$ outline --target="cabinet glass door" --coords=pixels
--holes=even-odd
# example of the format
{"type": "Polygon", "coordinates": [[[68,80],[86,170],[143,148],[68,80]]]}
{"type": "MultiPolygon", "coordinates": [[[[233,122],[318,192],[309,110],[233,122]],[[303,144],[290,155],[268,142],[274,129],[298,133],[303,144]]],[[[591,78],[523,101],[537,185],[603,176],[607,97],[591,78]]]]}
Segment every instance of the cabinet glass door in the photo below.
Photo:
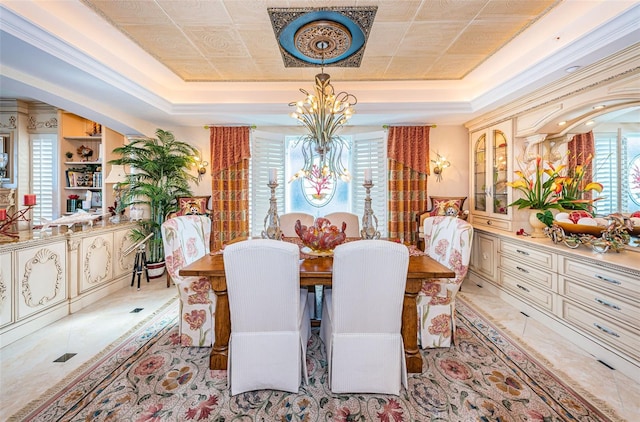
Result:
{"type": "Polygon", "coordinates": [[[486,145],[486,134],[482,134],[478,139],[474,148],[474,187],[473,191],[474,199],[474,209],[477,211],[486,211],[486,182],[487,178],[486,145]]]}
{"type": "Polygon", "coordinates": [[[504,133],[499,130],[493,130],[493,152],[492,159],[493,167],[492,192],[494,193],[493,200],[493,213],[506,215],[508,210],[507,179],[507,156],[508,148],[507,139],[504,133]]]}

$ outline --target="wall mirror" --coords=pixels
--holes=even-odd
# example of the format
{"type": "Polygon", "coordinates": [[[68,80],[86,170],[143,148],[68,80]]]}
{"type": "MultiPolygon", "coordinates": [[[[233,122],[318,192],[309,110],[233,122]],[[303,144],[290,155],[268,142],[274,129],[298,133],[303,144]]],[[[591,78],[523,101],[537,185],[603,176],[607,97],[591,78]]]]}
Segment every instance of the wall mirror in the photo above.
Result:
{"type": "Polygon", "coordinates": [[[13,133],[0,133],[0,187],[9,187],[14,184],[15,165],[15,161],[13,158],[13,133]]]}

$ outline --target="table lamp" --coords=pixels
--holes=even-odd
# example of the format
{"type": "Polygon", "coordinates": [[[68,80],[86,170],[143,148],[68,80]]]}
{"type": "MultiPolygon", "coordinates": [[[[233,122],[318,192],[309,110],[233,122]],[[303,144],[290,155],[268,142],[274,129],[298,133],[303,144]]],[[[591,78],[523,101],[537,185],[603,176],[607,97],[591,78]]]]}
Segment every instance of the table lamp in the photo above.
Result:
{"type": "Polygon", "coordinates": [[[120,184],[127,182],[127,175],[123,165],[112,165],[111,170],[105,180],[105,184],[114,184],[113,189],[114,193],[114,197],[115,215],[110,218],[110,221],[114,223],[119,223],[121,218],[119,209],[121,201],[121,189],[120,184]]]}

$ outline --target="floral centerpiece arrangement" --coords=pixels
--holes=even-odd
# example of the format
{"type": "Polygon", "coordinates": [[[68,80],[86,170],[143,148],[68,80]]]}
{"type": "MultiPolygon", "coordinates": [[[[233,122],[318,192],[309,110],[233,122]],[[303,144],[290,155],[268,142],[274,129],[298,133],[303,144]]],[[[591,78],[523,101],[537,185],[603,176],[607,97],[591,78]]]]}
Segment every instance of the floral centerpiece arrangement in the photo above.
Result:
{"type": "Polygon", "coordinates": [[[513,201],[509,206],[516,206],[520,209],[528,208],[534,210],[538,210],[537,218],[549,227],[553,221],[553,216],[550,211],[551,209],[564,210],[582,210],[593,214],[594,202],[602,198],[585,198],[586,194],[592,191],[602,192],[603,185],[594,181],[584,185],[585,169],[590,165],[592,158],[591,154],[583,165],[579,165],[574,169],[568,169],[566,165],[555,166],[548,161],[545,166],[540,156],[536,157],[533,171],[517,170],[515,173],[519,178],[507,184],[525,195],[513,201]]]}
{"type": "Polygon", "coordinates": [[[586,170],[590,167],[593,158],[590,154],[582,165],[578,165],[572,170],[568,168],[567,175],[558,177],[557,180],[561,185],[562,189],[560,193],[558,202],[563,210],[581,210],[589,212],[593,215],[593,203],[603,198],[594,198],[586,197],[593,191],[601,193],[603,189],[603,184],[596,182],[585,183],[584,179],[586,170]]]}
{"type": "Polygon", "coordinates": [[[562,190],[562,185],[558,182],[559,174],[550,162],[547,169],[542,163],[542,159],[539,155],[535,160],[535,167],[533,172],[527,172],[523,170],[518,170],[514,172],[519,178],[506,184],[523,193],[524,197],[519,198],[508,205],[511,206],[516,206],[520,209],[526,208],[539,210],[558,209],[562,208],[558,201],[558,196],[562,190]]]}

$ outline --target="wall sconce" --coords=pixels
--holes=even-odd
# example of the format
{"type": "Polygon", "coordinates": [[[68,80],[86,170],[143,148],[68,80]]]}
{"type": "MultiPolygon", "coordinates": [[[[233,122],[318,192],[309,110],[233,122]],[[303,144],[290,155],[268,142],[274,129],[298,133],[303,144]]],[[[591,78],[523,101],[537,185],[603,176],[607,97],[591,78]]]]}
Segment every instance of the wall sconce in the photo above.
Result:
{"type": "Polygon", "coordinates": [[[198,174],[198,180],[201,181],[203,176],[206,174],[206,167],[210,164],[206,161],[202,160],[201,156],[199,155],[194,157],[198,174]]]}
{"type": "Polygon", "coordinates": [[[433,171],[436,176],[436,181],[438,182],[442,181],[442,174],[445,168],[449,167],[451,164],[446,158],[446,157],[439,155],[441,154],[436,153],[437,157],[437,159],[433,160],[431,160],[434,165],[433,171]]]}

